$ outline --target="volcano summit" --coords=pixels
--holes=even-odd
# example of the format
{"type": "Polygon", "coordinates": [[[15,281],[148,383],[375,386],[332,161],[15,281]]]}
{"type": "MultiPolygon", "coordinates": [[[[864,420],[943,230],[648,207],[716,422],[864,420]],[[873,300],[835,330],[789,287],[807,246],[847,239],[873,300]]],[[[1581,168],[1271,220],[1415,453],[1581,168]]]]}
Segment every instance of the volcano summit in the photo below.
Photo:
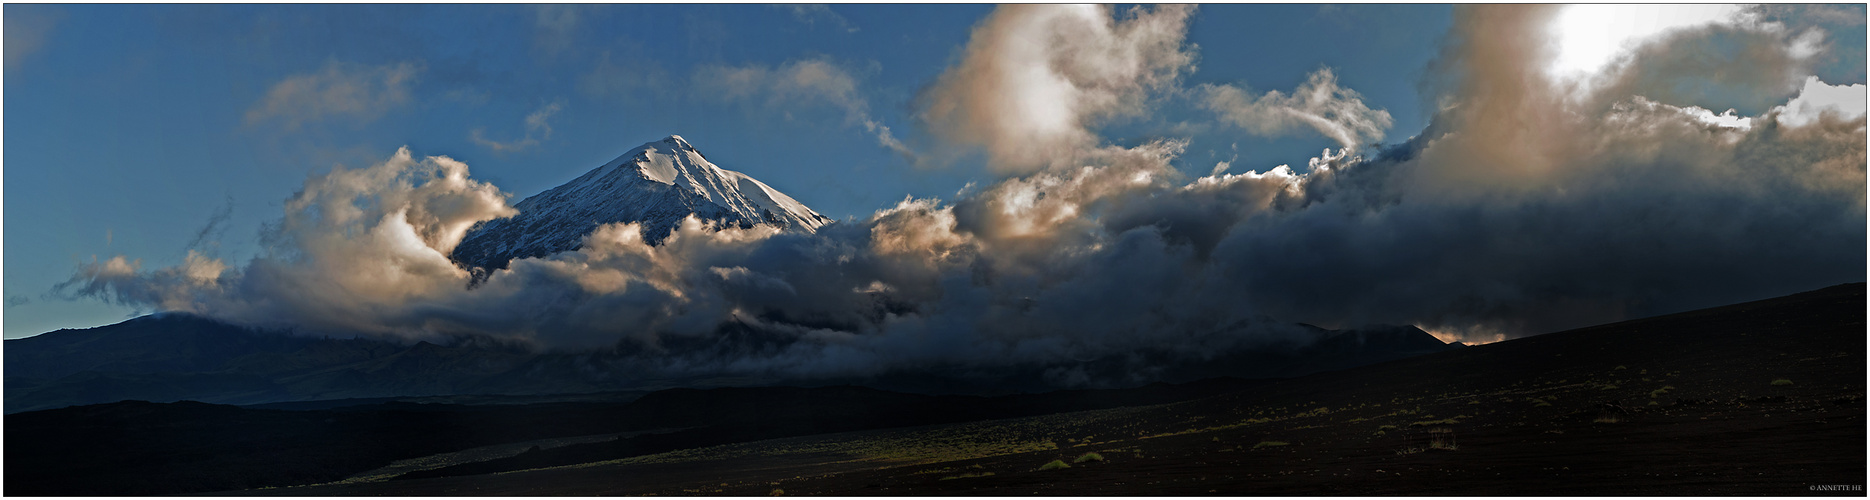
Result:
{"type": "Polygon", "coordinates": [[[727,226],[750,227],[755,224],[768,224],[791,230],[811,232],[834,221],[750,176],[714,165],[681,136],[674,135],[639,146],[569,182],[523,200],[514,206],[521,212],[513,217],[487,221],[471,229],[449,257],[474,273],[477,279],[496,269],[504,269],[512,259],[544,256],[580,248],[586,235],[602,224],[625,222],[642,223],[645,241],[658,245],[688,215],[727,226]]]}

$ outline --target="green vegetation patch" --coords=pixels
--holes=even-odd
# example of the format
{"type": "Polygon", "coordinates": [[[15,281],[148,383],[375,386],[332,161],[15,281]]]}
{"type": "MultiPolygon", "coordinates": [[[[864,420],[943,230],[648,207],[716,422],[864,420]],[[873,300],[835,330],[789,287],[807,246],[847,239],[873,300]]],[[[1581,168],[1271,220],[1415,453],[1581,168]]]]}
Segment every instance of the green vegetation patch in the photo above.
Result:
{"type": "Polygon", "coordinates": [[[1665,386],[1649,393],[1649,398],[1657,398],[1668,393],[1675,388],[1672,386],[1665,386]]]}
{"type": "Polygon", "coordinates": [[[1040,471],[1069,468],[1070,466],[1061,460],[1054,460],[1041,466],[1038,470],[1040,471]]]}
{"type": "Polygon", "coordinates": [[[1253,446],[1252,449],[1259,449],[1265,447],[1277,447],[1288,446],[1289,443],[1281,441],[1262,441],[1253,446]]]}
{"type": "Polygon", "coordinates": [[[1105,460],[1102,455],[1094,452],[1086,453],[1073,460],[1072,463],[1096,462],[1100,462],[1105,460]]]}
{"type": "Polygon", "coordinates": [[[1776,386],[1788,386],[1793,385],[1793,382],[1788,379],[1776,379],[1771,382],[1771,385],[1776,386]]]}

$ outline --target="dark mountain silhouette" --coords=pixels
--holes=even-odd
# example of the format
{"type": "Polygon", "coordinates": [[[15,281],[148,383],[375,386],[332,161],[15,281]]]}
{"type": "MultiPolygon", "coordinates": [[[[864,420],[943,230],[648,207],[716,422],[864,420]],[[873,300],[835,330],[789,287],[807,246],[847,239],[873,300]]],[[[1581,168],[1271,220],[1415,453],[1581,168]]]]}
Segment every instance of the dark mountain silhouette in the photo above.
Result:
{"type": "MultiPolygon", "coordinates": [[[[298,337],[285,332],[248,329],[193,315],[164,313],[91,329],[69,329],[5,342],[6,413],[129,400],[167,402],[187,400],[238,405],[347,399],[420,398],[472,395],[505,396],[561,395],[561,399],[578,399],[577,394],[648,391],[676,387],[791,384],[820,386],[855,385],[912,393],[988,395],[1045,392],[1064,385],[1047,377],[1047,372],[1069,368],[1095,373],[1097,380],[1131,380],[1128,386],[1159,382],[1185,382],[1218,377],[1254,378],[1287,377],[1390,360],[1453,348],[1412,327],[1368,327],[1358,330],[1334,331],[1312,328],[1312,344],[1267,346],[1139,377],[1127,361],[1114,359],[1071,365],[1056,364],[983,367],[941,367],[846,378],[766,380],[697,376],[670,378],[647,370],[621,352],[534,353],[524,348],[477,338],[460,338],[446,345],[423,341],[411,345],[366,338],[335,339],[298,337]]],[[[1157,352],[1156,364],[1169,364],[1172,357],[1157,352]]]]}

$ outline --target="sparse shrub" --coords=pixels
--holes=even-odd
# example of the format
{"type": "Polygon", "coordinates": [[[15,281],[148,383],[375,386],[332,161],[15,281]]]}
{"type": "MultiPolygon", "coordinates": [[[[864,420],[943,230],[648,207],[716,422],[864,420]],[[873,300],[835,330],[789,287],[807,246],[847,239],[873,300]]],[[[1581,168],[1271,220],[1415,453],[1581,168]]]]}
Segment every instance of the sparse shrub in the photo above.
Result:
{"type": "Polygon", "coordinates": [[[1041,471],[1059,469],[1069,468],[1070,466],[1061,460],[1054,460],[1041,466],[1038,470],[1041,471]]]}
{"type": "Polygon", "coordinates": [[[1619,415],[1608,414],[1597,417],[1594,421],[1596,423],[1618,423],[1621,421],[1619,415]]]}
{"type": "Polygon", "coordinates": [[[1378,428],[1379,431],[1390,430],[1394,430],[1398,428],[1393,425],[1383,425],[1378,428]]]}
{"type": "Polygon", "coordinates": [[[1252,449],[1257,449],[1265,447],[1273,447],[1288,446],[1289,443],[1281,441],[1262,441],[1253,446],[1252,449]]]}
{"type": "Polygon", "coordinates": [[[1548,402],[1544,401],[1545,400],[1534,399],[1534,407],[1548,407],[1552,405],[1548,402]]]}
{"type": "Polygon", "coordinates": [[[1674,388],[1673,386],[1665,386],[1649,393],[1649,397],[1652,399],[1657,398],[1661,396],[1666,394],[1674,388]]]}
{"type": "Polygon", "coordinates": [[[1608,384],[1601,386],[1601,390],[1611,390],[1618,389],[1618,386],[1614,384],[1608,384]]]}
{"type": "Polygon", "coordinates": [[[1094,452],[1090,452],[1075,458],[1072,463],[1096,462],[1100,462],[1105,460],[1103,456],[1094,452]]]}
{"type": "Polygon", "coordinates": [[[1612,370],[1623,370],[1627,369],[1627,367],[1623,365],[1618,365],[1612,370]]]}
{"type": "Polygon", "coordinates": [[[783,496],[785,493],[783,489],[774,488],[770,493],[770,496],[783,496]]]}
{"type": "Polygon", "coordinates": [[[1653,400],[1648,402],[1648,405],[1652,406],[1656,406],[1660,404],[1656,401],[1653,400]]]}
{"type": "Polygon", "coordinates": [[[1451,425],[1458,424],[1460,418],[1465,418],[1468,416],[1462,415],[1457,415],[1459,416],[1437,420],[1431,420],[1417,421],[1410,424],[1411,427],[1421,427],[1439,425],[1451,425]]]}
{"type": "Polygon", "coordinates": [[[1471,400],[1466,404],[1471,405],[1477,405],[1481,404],[1480,401],[1476,400],[1471,400]]]}
{"type": "Polygon", "coordinates": [[[947,476],[940,479],[942,481],[965,478],[986,477],[995,475],[995,472],[983,472],[979,473],[965,473],[954,476],[947,476]]]}
{"type": "Polygon", "coordinates": [[[1771,382],[1771,385],[1776,386],[1788,386],[1793,385],[1793,382],[1788,379],[1776,379],[1771,382]]]}
{"type": "Polygon", "coordinates": [[[1459,447],[1452,429],[1442,428],[1438,429],[1431,429],[1429,432],[1430,441],[1428,447],[1429,449],[1454,450],[1458,450],[1459,447]]]}

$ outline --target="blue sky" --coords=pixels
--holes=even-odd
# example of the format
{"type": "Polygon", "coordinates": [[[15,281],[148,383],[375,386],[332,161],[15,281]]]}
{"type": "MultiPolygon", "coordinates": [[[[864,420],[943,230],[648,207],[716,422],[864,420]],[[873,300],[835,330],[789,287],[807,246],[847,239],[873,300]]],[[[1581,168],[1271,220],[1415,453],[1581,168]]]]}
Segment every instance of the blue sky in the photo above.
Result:
{"type": "MultiPolygon", "coordinates": [[[[995,9],[989,5],[579,5],[10,5],[5,6],[5,338],[117,322],[138,308],[48,294],[83,264],[124,254],[152,269],[180,264],[191,248],[236,264],[253,254],[262,225],[280,217],[282,201],[337,164],[356,169],[381,162],[403,145],[419,156],[445,155],[469,164],[473,175],[521,199],[577,176],[637,145],[680,133],[718,164],[756,177],[829,216],[860,220],[907,197],[952,199],[965,187],[1000,179],[983,154],[943,143],[917,117],[921,100],[942,74],[962,59],[974,27],[995,9]],[[852,93],[833,96],[733,95],[697,81],[716,70],[784,71],[801,62],[825,63],[853,82],[852,93]],[[911,150],[928,157],[916,161],[881,144],[872,125],[886,127],[911,150]]],[[[1423,79],[1455,20],[1447,5],[1203,5],[1188,22],[1185,43],[1197,58],[1178,88],[1228,84],[1252,95],[1297,89],[1322,67],[1393,121],[1375,139],[1396,144],[1422,131],[1431,117],[1423,79]]],[[[1302,166],[1338,141],[1307,129],[1256,135],[1222,123],[1192,100],[1159,95],[1151,113],[1099,122],[1096,130],[1110,143],[1128,147],[1163,138],[1186,138],[1189,144],[1173,165],[1190,178],[1208,175],[1219,161],[1232,161],[1232,172],[1302,166]]],[[[1864,83],[1862,20],[1829,25],[1832,46],[1814,72],[1829,85],[1864,83]]],[[[1766,98],[1782,104],[1790,92],[1766,98]]]]}

